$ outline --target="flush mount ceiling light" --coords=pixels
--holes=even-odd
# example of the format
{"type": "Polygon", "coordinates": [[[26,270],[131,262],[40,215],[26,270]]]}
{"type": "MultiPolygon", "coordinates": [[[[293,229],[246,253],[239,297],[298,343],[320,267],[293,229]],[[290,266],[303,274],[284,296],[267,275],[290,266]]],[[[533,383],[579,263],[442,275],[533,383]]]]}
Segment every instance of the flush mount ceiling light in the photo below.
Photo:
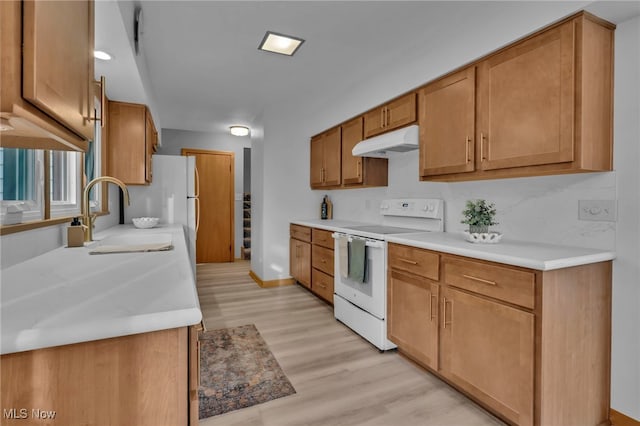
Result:
{"type": "Polygon", "coordinates": [[[267,31],[259,47],[260,51],[261,50],[277,53],[289,56],[293,55],[304,41],[303,39],[273,32],[267,31]]]}
{"type": "Polygon", "coordinates": [[[98,50],[94,50],[94,58],[107,61],[112,59],[112,55],[104,51],[98,50]]]}
{"type": "Polygon", "coordinates": [[[236,126],[230,126],[230,133],[235,136],[247,136],[249,133],[249,128],[245,126],[234,125],[236,126]]]}

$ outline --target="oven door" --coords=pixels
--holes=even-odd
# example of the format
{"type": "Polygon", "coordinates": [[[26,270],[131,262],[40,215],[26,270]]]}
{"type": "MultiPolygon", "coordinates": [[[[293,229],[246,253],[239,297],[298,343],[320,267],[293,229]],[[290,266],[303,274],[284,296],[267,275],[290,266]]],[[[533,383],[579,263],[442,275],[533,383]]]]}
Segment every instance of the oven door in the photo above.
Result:
{"type": "MultiPolygon", "coordinates": [[[[350,241],[359,237],[337,232],[333,234],[335,241],[334,248],[335,252],[334,261],[334,292],[348,301],[380,319],[384,319],[386,315],[386,247],[386,241],[361,238],[366,240],[366,282],[357,282],[341,275],[341,251],[339,241],[339,237],[345,237],[350,241]]],[[[342,259],[348,259],[346,252],[342,259]]]]}

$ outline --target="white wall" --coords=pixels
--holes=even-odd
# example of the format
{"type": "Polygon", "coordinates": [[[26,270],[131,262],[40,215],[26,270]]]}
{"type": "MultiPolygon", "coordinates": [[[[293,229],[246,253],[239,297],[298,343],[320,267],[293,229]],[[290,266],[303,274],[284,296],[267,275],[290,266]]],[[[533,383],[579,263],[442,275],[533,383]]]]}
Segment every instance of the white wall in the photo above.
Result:
{"type": "Polygon", "coordinates": [[[162,129],[163,144],[159,149],[157,153],[160,155],[181,155],[182,148],[188,148],[208,150],[229,151],[234,153],[234,188],[236,201],[234,202],[235,250],[234,254],[236,258],[240,258],[240,251],[243,241],[243,203],[242,199],[244,172],[243,149],[251,147],[251,139],[248,137],[238,137],[226,134],[169,129],[162,129]]]}
{"type": "Polygon", "coordinates": [[[309,137],[396,95],[415,87],[571,12],[548,2],[549,10],[534,9],[525,14],[520,8],[507,8],[497,23],[483,23],[487,31],[462,31],[460,38],[443,44],[439,51],[422,52],[415,46],[416,51],[401,62],[394,62],[384,69],[377,69],[348,90],[342,86],[322,98],[274,106],[263,112],[264,134],[260,151],[252,158],[255,171],[262,160],[261,178],[256,174],[252,181],[262,183],[261,187],[253,185],[254,209],[262,208],[260,229],[254,229],[254,240],[261,238],[261,245],[254,245],[252,268],[264,281],[288,277],[288,223],[296,219],[317,218],[322,197],[327,192],[334,202],[334,217],[372,222],[379,221],[377,207],[383,198],[411,196],[444,198],[446,206],[446,229],[455,232],[462,230],[459,213],[466,199],[480,197],[496,202],[499,212],[500,229],[510,238],[617,250],[622,257],[615,263],[614,302],[612,408],[640,419],[640,375],[637,368],[640,361],[638,313],[640,304],[638,286],[638,202],[640,182],[637,176],[638,140],[637,19],[621,24],[616,37],[616,131],[615,140],[617,172],[456,183],[418,182],[417,151],[392,157],[389,166],[389,184],[388,188],[332,191],[310,191],[309,186],[309,137]],[[617,199],[620,204],[620,223],[578,221],[578,199],[617,199]],[[616,237],[624,241],[616,245],[616,237]],[[619,92],[626,92],[626,97],[619,96],[619,92]]]}

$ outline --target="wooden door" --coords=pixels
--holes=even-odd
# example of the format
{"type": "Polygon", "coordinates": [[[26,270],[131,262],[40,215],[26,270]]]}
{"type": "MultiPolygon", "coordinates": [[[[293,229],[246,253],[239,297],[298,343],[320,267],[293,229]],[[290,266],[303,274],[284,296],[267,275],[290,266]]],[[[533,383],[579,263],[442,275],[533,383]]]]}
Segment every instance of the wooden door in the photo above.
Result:
{"type": "Polygon", "coordinates": [[[339,186],[341,183],[341,157],[342,153],[341,144],[341,127],[336,127],[326,132],[323,144],[324,146],[324,186],[339,186]]]}
{"type": "Polygon", "coordinates": [[[362,157],[352,156],[352,151],[355,145],[363,140],[363,118],[359,117],[342,125],[342,181],[344,185],[358,184],[363,182],[363,172],[362,157]]]}
{"type": "Polygon", "coordinates": [[[211,263],[234,262],[234,152],[210,151],[190,149],[182,149],[182,155],[195,155],[200,185],[199,201],[200,205],[199,227],[196,238],[196,263],[211,263]]]}
{"type": "Polygon", "coordinates": [[[419,91],[420,113],[419,121],[420,131],[420,170],[421,176],[427,176],[472,171],[474,170],[475,101],[475,67],[471,67],[426,86],[419,91]]]}
{"type": "Polygon", "coordinates": [[[108,160],[107,164],[108,174],[121,180],[126,184],[142,185],[148,183],[147,174],[147,153],[145,141],[147,136],[146,109],[145,105],[110,101],[108,105],[108,160]]]}
{"type": "Polygon", "coordinates": [[[311,187],[319,187],[323,185],[324,144],[324,135],[319,135],[312,138],[310,142],[310,183],[311,187]]]}
{"type": "Polygon", "coordinates": [[[566,162],[571,162],[574,157],[573,147],[574,137],[574,95],[575,51],[574,47],[575,29],[572,21],[509,48],[481,63],[479,69],[479,106],[478,110],[481,165],[484,170],[566,162]]]}
{"type": "Polygon", "coordinates": [[[94,77],[93,38],[94,20],[93,1],[23,1],[23,97],[43,111],[56,119],[81,136],[91,141],[94,137],[94,123],[90,120],[93,116],[93,83],[94,77]]]}
{"type": "Polygon", "coordinates": [[[387,106],[385,126],[385,130],[391,130],[405,126],[416,121],[416,93],[412,92],[397,99],[389,103],[387,106]]]}
{"type": "Polygon", "coordinates": [[[397,344],[400,350],[406,353],[428,367],[437,370],[438,366],[438,303],[439,285],[424,278],[390,269],[388,285],[388,339],[397,344]]]}
{"type": "Polygon", "coordinates": [[[145,131],[145,155],[146,153],[145,162],[145,178],[147,182],[152,182],[152,157],[154,149],[155,139],[156,135],[152,117],[150,111],[146,108],[145,131]]]}
{"type": "Polygon", "coordinates": [[[440,341],[441,346],[440,371],[446,378],[503,415],[514,423],[520,425],[532,425],[534,396],[533,392],[534,370],[534,314],[450,288],[443,288],[441,302],[442,316],[441,320],[440,341]]]}
{"type": "Polygon", "coordinates": [[[364,114],[364,137],[367,138],[371,137],[383,132],[385,130],[386,114],[386,107],[383,106],[370,111],[364,114]]]}

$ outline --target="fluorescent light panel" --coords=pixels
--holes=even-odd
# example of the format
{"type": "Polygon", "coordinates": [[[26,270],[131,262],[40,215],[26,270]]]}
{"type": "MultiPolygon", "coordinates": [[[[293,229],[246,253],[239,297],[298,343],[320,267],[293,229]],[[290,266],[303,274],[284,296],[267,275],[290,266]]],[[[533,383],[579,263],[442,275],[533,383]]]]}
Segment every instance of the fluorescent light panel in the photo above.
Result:
{"type": "Polygon", "coordinates": [[[258,49],[290,56],[293,55],[304,41],[303,39],[273,32],[267,31],[258,49]]]}
{"type": "Polygon", "coordinates": [[[112,56],[108,53],[104,51],[98,50],[94,50],[94,57],[101,60],[111,60],[112,58],[112,56]]]}

